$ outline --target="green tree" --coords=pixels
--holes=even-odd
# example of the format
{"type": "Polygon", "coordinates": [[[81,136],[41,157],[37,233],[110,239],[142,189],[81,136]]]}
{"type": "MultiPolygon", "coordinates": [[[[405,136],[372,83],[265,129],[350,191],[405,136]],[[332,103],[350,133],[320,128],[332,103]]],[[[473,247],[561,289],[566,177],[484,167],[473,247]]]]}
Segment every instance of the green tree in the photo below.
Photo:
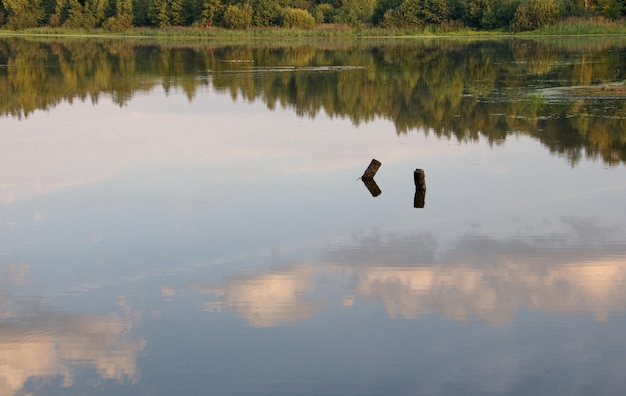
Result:
{"type": "Polygon", "coordinates": [[[622,14],[623,6],[624,6],[620,0],[598,0],[594,8],[597,14],[607,18],[615,20],[619,18],[622,14]]]}
{"type": "Polygon", "coordinates": [[[65,12],[67,12],[67,18],[63,23],[63,25],[70,28],[87,29],[93,29],[100,26],[106,19],[109,6],[108,0],[68,0],[64,2],[62,1],[57,1],[57,13],[62,20],[65,12]]]}
{"type": "Polygon", "coordinates": [[[383,25],[392,28],[412,28],[429,24],[437,24],[442,22],[448,17],[450,10],[449,5],[447,0],[404,0],[398,7],[392,10],[388,10],[383,17],[383,25]]]}
{"type": "Polygon", "coordinates": [[[132,0],[115,0],[115,15],[111,16],[107,20],[103,25],[104,28],[109,30],[116,31],[121,31],[127,29],[131,27],[133,23],[133,7],[132,0]]]}
{"type": "Polygon", "coordinates": [[[335,10],[332,4],[328,3],[321,3],[316,6],[313,14],[317,24],[326,23],[330,23],[335,13],[335,10]]]}
{"type": "Polygon", "coordinates": [[[451,20],[462,21],[465,16],[468,4],[468,0],[449,0],[449,5],[450,9],[449,13],[449,17],[451,20]]]}
{"type": "Polygon", "coordinates": [[[287,8],[283,10],[282,19],[282,26],[286,28],[309,29],[313,28],[315,25],[315,19],[308,11],[300,9],[294,8],[287,8]]]}
{"type": "Polygon", "coordinates": [[[430,24],[439,24],[448,18],[450,11],[450,6],[448,0],[424,0],[420,2],[421,6],[418,13],[418,17],[430,24]]]}
{"type": "Polygon", "coordinates": [[[229,5],[225,10],[223,18],[225,27],[232,29],[246,29],[252,26],[253,10],[251,6],[247,3],[243,4],[229,5]]]}
{"type": "Polygon", "coordinates": [[[78,0],[68,0],[68,17],[63,24],[63,26],[74,29],[95,29],[97,22],[95,15],[90,12],[87,2],[82,3],[78,0]]]}
{"type": "Polygon", "coordinates": [[[586,12],[585,6],[585,2],[580,0],[558,0],[559,9],[559,13],[562,18],[573,17],[581,17],[585,16],[586,12]]]}
{"type": "Polygon", "coordinates": [[[152,24],[159,27],[166,27],[171,25],[170,16],[168,6],[168,0],[152,0],[149,9],[149,17],[152,24]]]}
{"type": "Polygon", "coordinates": [[[552,24],[559,18],[559,7],[555,0],[527,0],[517,8],[510,26],[511,31],[516,32],[534,30],[547,25],[552,24]]]}
{"type": "MultiPolygon", "coordinates": [[[[56,5],[56,0],[42,0],[42,4],[44,15],[42,22],[43,23],[44,23],[49,20],[50,16],[55,13],[56,5]]],[[[0,0],[0,4],[2,1],[0,0]]]]}
{"type": "Polygon", "coordinates": [[[148,14],[150,20],[152,24],[160,27],[177,26],[181,26],[189,24],[193,21],[193,17],[188,12],[194,7],[194,3],[183,0],[153,0],[149,7],[148,14]]]}
{"type": "Polygon", "coordinates": [[[499,0],[469,0],[466,12],[466,17],[470,26],[481,29],[493,29],[497,24],[497,19],[495,11],[495,2],[499,0]]]}
{"type": "Polygon", "coordinates": [[[254,11],[253,18],[253,25],[263,27],[272,26],[276,25],[279,15],[279,5],[277,0],[255,0],[253,7],[254,11]]]}
{"type": "Polygon", "coordinates": [[[182,21],[183,26],[189,26],[199,24],[202,22],[202,16],[203,0],[183,0],[182,21]]]}
{"type": "Polygon", "coordinates": [[[222,24],[223,20],[224,7],[221,0],[204,0],[201,13],[201,24],[204,26],[213,26],[222,24]]]}
{"type": "Polygon", "coordinates": [[[55,6],[54,13],[50,17],[49,22],[52,27],[57,27],[62,25],[67,19],[69,15],[69,0],[55,0],[55,6]]]}
{"type": "Polygon", "coordinates": [[[150,12],[150,0],[132,0],[133,10],[133,21],[135,26],[147,26],[151,25],[150,12]]]}
{"type": "Polygon", "coordinates": [[[44,10],[42,4],[42,0],[2,0],[6,14],[6,24],[10,29],[19,30],[38,26],[44,17],[44,10]]]}
{"type": "Polygon", "coordinates": [[[500,28],[508,28],[513,18],[519,4],[518,0],[469,0],[465,14],[465,21],[471,26],[479,29],[490,30],[500,28]]]}
{"type": "Polygon", "coordinates": [[[4,7],[3,1],[0,1],[0,26],[3,26],[6,22],[7,12],[5,8],[4,7]]]}
{"type": "Polygon", "coordinates": [[[374,8],[372,18],[372,22],[377,25],[382,23],[385,13],[390,10],[396,9],[402,2],[402,0],[378,0],[374,8]]]}
{"type": "Polygon", "coordinates": [[[350,23],[352,18],[357,20],[352,23],[366,22],[370,22],[373,16],[376,3],[375,0],[341,0],[342,5],[339,12],[345,15],[343,23],[344,22],[350,23]]]}
{"type": "Polygon", "coordinates": [[[170,24],[174,26],[179,26],[183,25],[184,17],[184,13],[183,0],[168,0],[168,11],[170,24]]]}

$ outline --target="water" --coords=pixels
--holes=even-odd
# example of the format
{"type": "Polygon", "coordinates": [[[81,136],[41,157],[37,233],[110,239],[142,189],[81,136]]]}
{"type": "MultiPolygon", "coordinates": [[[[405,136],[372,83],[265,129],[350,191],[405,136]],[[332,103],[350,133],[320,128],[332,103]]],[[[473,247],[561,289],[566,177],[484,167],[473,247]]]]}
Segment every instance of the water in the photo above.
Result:
{"type": "Polygon", "coordinates": [[[200,394],[257,395],[396,395],[575,394],[621,395],[626,387],[626,320],[625,103],[623,97],[592,99],[544,94],[546,88],[584,85],[601,78],[608,84],[615,65],[625,63],[624,43],[618,39],[468,42],[451,40],[219,45],[212,43],[162,45],[116,41],[47,41],[6,38],[0,39],[0,260],[0,394],[143,395],[200,394]],[[382,193],[374,198],[359,178],[373,157],[383,162],[374,180],[382,193]],[[415,208],[414,169],[426,171],[425,207],[415,208]]]}

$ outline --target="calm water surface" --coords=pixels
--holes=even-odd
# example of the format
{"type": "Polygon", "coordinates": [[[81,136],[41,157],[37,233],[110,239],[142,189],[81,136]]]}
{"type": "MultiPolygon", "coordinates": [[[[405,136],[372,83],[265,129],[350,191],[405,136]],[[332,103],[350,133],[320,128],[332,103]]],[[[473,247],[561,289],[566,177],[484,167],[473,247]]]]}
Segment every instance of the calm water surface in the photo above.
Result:
{"type": "Polygon", "coordinates": [[[626,381],[626,100],[612,94],[595,99],[543,89],[620,82],[626,69],[626,39],[466,41],[405,41],[220,45],[213,43],[159,45],[111,41],[46,41],[0,37],[0,395],[489,395],[624,395],[626,381]],[[383,162],[374,180],[381,194],[374,197],[359,178],[373,157],[383,162]],[[416,196],[412,171],[423,168],[428,188],[425,197],[416,196]]]}

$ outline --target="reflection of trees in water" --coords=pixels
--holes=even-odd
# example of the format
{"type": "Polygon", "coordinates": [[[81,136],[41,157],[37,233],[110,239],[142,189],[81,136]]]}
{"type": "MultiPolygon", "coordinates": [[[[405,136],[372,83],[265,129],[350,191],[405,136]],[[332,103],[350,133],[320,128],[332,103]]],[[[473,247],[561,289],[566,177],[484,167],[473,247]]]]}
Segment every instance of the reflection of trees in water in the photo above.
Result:
{"type": "Polygon", "coordinates": [[[212,86],[217,91],[250,101],[261,100],[271,109],[277,106],[290,107],[300,116],[314,116],[322,111],[333,117],[347,117],[357,124],[380,118],[392,120],[399,134],[421,128],[442,138],[454,138],[460,141],[475,141],[481,136],[494,143],[500,142],[512,133],[529,135],[538,139],[554,153],[565,156],[573,165],[583,156],[601,159],[609,164],[623,163],[626,158],[625,100],[604,101],[579,100],[553,104],[544,99],[530,100],[536,87],[586,85],[596,81],[610,82],[616,68],[625,63],[623,44],[609,40],[495,40],[485,41],[435,40],[371,43],[265,45],[241,45],[219,46],[205,43],[192,45],[164,45],[132,44],[126,41],[31,41],[13,38],[0,40],[0,88],[4,94],[0,99],[0,114],[23,117],[38,109],[48,109],[63,101],[91,99],[95,103],[101,94],[110,95],[121,107],[138,92],[161,86],[166,92],[181,88],[191,101],[200,87],[212,86]],[[362,66],[353,69],[337,66],[362,66]]]}

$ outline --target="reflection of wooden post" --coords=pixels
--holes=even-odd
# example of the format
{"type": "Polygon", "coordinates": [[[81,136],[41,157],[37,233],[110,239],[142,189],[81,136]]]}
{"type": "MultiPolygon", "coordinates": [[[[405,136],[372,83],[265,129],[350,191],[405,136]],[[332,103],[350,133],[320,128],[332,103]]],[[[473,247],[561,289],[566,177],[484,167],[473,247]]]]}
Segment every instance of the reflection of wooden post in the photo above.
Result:
{"type": "Polygon", "coordinates": [[[414,197],[414,208],[424,208],[425,204],[425,194],[426,192],[422,190],[416,190],[414,197]]]}
{"type": "Polygon", "coordinates": [[[361,178],[363,180],[372,180],[377,171],[381,165],[381,164],[382,163],[375,159],[372,159],[372,160],[361,178]]]}
{"type": "Polygon", "coordinates": [[[361,178],[366,187],[374,198],[381,194],[381,190],[373,179],[365,179],[361,178]]]}
{"type": "Polygon", "coordinates": [[[414,172],[414,181],[416,190],[414,197],[414,208],[423,208],[425,205],[426,183],[425,182],[425,172],[421,169],[416,169],[414,172]]]}

